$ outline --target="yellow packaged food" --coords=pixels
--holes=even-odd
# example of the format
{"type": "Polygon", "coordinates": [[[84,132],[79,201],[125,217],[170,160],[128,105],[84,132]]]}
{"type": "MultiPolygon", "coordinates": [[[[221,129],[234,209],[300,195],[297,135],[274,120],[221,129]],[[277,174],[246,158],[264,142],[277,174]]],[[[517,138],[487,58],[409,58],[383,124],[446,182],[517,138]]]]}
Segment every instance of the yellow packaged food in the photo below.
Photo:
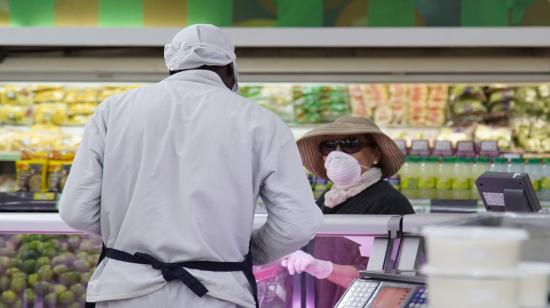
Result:
{"type": "Polygon", "coordinates": [[[19,151],[20,148],[21,132],[14,130],[10,129],[6,129],[0,128],[0,152],[14,152],[19,151]]]}
{"type": "Polygon", "coordinates": [[[53,192],[62,192],[68,177],[72,164],[71,162],[61,161],[50,161],[48,167],[48,177],[47,181],[48,187],[48,191],[53,192]]]}
{"type": "Polygon", "coordinates": [[[70,88],[66,89],[66,93],[64,102],[68,104],[87,103],[97,103],[98,99],[99,89],[96,87],[86,87],[84,88],[70,88]]]}
{"type": "Polygon", "coordinates": [[[35,117],[35,122],[38,124],[48,124],[63,125],[67,122],[68,118],[68,109],[66,104],[60,103],[44,103],[36,105],[34,113],[35,117]]]}
{"type": "Polygon", "coordinates": [[[68,114],[69,116],[80,115],[90,115],[94,113],[97,107],[97,103],[78,103],[74,104],[70,104],[68,107],[68,114]]]}
{"type": "Polygon", "coordinates": [[[46,181],[47,171],[47,161],[43,160],[33,160],[25,161],[21,160],[16,162],[16,166],[17,182],[18,191],[39,192],[46,191],[47,189],[46,181]]]}
{"type": "Polygon", "coordinates": [[[32,88],[27,86],[11,85],[6,85],[1,89],[0,96],[0,101],[2,104],[13,105],[31,105],[33,102],[33,95],[32,88]]]}
{"type": "Polygon", "coordinates": [[[102,102],[103,101],[109,97],[116,94],[121,93],[126,91],[126,88],[121,86],[120,87],[116,86],[106,86],[108,87],[103,87],[100,91],[98,95],[98,102],[102,102]]]}
{"type": "Polygon", "coordinates": [[[0,120],[3,124],[14,125],[31,125],[33,122],[33,111],[32,106],[26,105],[3,105],[0,112],[0,120]]]}
{"type": "Polygon", "coordinates": [[[58,103],[63,101],[64,100],[65,92],[63,88],[61,87],[52,86],[50,87],[45,87],[47,88],[40,87],[35,91],[34,100],[35,103],[58,103]]]}
{"type": "Polygon", "coordinates": [[[76,126],[84,126],[88,121],[91,116],[91,114],[89,115],[78,115],[70,116],[68,120],[67,125],[76,126]]]}

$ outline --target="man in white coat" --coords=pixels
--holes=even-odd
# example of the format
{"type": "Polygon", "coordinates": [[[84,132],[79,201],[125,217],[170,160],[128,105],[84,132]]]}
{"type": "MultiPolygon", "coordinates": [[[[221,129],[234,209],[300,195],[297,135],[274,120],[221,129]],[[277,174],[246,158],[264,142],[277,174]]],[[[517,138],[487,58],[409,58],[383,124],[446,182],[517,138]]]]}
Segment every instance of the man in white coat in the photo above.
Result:
{"type": "Polygon", "coordinates": [[[97,307],[252,307],[256,305],[254,281],[250,279],[252,261],[256,264],[269,263],[300,248],[312,238],[323,217],[313,199],[293,136],[287,126],[272,113],[233,92],[238,88],[234,47],[220,29],[210,25],[196,25],[182,29],[165,48],[165,60],[171,76],[157,83],[110,97],[101,104],[87,125],[59,206],[61,217],[71,227],[101,236],[105,245],[104,256],[88,284],[87,301],[96,303],[97,307]],[[254,210],[259,196],[264,202],[268,212],[267,223],[253,233],[254,210]]]}

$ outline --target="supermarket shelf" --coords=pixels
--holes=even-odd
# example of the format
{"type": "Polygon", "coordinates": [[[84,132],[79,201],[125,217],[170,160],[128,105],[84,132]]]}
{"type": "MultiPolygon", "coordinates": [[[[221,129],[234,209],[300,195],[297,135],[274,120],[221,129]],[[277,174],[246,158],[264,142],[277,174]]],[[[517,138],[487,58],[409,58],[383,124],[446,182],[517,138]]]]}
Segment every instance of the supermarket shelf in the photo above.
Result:
{"type": "MultiPolygon", "coordinates": [[[[473,27],[463,28],[451,27],[439,28],[435,27],[403,28],[368,28],[364,27],[346,28],[242,28],[229,27],[224,29],[236,46],[241,47],[550,47],[550,27],[473,27]]],[[[103,46],[159,47],[170,41],[180,28],[55,28],[24,27],[20,28],[0,28],[0,40],[4,46],[103,46]]]]}

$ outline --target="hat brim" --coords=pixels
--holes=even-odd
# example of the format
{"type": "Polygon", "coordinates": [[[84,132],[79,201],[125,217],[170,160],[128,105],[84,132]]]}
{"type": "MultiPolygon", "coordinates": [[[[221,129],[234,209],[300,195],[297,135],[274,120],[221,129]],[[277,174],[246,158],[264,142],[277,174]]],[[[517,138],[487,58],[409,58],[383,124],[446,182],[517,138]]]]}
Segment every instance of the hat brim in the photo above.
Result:
{"type": "Polygon", "coordinates": [[[327,179],[326,171],[322,154],[320,153],[319,146],[321,142],[328,140],[336,136],[355,135],[368,134],[372,136],[381,152],[381,169],[383,177],[387,178],[397,173],[403,164],[405,157],[397,145],[392,139],[377,128],[354,123],[330,123],[319,127],[309,132],[297,141],[303,164],[312,173],[322,178],[327,179]]]}

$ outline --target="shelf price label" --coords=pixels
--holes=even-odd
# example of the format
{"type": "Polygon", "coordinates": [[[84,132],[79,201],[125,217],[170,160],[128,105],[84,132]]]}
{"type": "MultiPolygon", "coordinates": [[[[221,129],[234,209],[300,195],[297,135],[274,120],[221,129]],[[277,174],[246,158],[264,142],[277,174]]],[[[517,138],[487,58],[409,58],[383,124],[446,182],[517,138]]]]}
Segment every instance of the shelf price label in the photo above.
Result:
{"type": "Polygon", "coordinates": [[[56,200],[56,194],[51,192],[42,192],[40,193],[34,193],[33,196],[33,200],[38,201],[52,201],[56,200]]]}

